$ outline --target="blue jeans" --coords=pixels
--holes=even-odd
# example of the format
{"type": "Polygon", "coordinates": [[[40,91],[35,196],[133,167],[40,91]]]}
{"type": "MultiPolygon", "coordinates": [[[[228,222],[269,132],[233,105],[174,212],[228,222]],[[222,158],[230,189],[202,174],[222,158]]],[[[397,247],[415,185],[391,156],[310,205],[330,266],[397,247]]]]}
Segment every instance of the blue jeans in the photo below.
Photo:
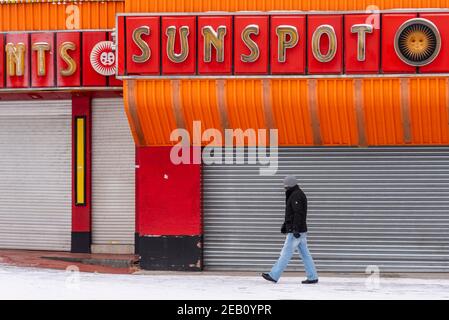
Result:
{"type": "Polygon", "coordinates": [[[286,238],[284,245],[279,258],[269,274],[274,280],[278,281],[289,263],[296,249],[298,249],[301,258],[304,264],[305,268],[306,275],[308,280],[317,280],[318,276],[313,259],[307,246],[307,233],[301,233],[300,238],[295,238],[293,234],[289,233],[286,238]]]}

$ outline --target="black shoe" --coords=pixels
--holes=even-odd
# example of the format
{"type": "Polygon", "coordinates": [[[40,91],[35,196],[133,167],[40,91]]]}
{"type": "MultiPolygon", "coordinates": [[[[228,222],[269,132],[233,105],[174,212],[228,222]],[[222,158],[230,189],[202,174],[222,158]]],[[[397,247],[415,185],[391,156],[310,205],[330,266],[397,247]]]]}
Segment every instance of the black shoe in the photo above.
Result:
{"type": "Polygon", "coordinates": [[[262,277],[266,280],[274,283],[277,283],[277,281],[272,278],[268,273],[262,273],[262,277]]]}
{"type": "Polygon", "coordinates": [[[302,284],[316,284],[318,283],[318,279],[314,280],[306,280],[302,281],[302,284]]]}

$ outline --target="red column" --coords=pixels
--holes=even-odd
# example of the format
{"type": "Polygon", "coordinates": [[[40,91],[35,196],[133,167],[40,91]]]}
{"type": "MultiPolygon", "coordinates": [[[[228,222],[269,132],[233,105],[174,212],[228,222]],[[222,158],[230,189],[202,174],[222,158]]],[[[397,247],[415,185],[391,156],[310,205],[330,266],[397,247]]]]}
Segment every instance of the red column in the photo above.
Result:
{"type": "Polygon", "coordinates": [[[141,259],[141,268],[149,270],[202,270],[202,229],[201,206],[201,166],[193,164],[174,165],[170,160],[171,147],[144,147],[137,149],[137,161],[136,208],[138,225],[137,229],[139,242],[138,246],[141,259]]]}
{"type": "Polygon", "coordinates": [[[71,251],[77,253],[90,253],[91,241],[91,99],[89,96],[75,95],[72,98],[72,238],[71,251]],[[84,171],[84,195],[80,198],[77,194],[77,169],[78,165],[77,160],[77,119],[84,119],[84,171]]]}

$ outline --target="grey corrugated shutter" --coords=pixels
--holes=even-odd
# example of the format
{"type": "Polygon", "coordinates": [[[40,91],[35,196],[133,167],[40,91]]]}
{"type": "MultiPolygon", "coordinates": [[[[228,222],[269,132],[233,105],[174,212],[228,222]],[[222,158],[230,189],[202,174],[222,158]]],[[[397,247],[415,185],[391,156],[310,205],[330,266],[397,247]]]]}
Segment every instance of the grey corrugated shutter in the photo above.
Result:
{"type": "Polygon", "coordinates": [[[34,101],[0,102],[0,248],[7,249],[50,250],[70,251],[71,234],[71,101],[34,101]]]}
{"type": "MultiPolygon", "coordinates": [[[[93,121],[92,128],[92,220],[93,224],[92,235],[94,245],[119,246],[134,246],[135,222],[135,147],[124,109],[123,99],[93,99],[92,106],[93,121]]],[[[126,251],[134,251],[130,249],[126,251]]]]}
{"type": "MultiPolygon", "coordinates": [[[[211,270],[268,270],[278,257],[284,238],[279,232],[284,213],[284,198],[282,179],[286,174],[296,174],[309,200],[309,245],[320,271],[364,271],[369,264],[379,266],[381,271],[426,272],[430,271],[449,272],[449,147],[393,147],[389,148],[281,148],[279,156],[279,171],[275,177],[260,177],[257,165],[216,165],[204,166],[203,172],[205,249],[204,256],[205,268],[211,270]]],[[[297,254],[290,270],[301,269],[297,254]]]]}

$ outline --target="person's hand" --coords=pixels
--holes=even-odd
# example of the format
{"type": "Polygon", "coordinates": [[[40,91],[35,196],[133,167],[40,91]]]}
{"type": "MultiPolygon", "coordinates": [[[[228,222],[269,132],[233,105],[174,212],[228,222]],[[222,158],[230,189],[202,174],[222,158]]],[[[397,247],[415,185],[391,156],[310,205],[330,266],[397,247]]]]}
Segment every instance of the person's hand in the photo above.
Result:
{"type": "Polygon", "coordinates": [[[286,224],[284,223],[281,228],[281,232],[282,234],[286,234],[287,232],[286,228],[286,224]]]}
{"type": "Polygon", "coordinates": [[[296,232],[292,235],[294,235],[294,237],[298,239],[299,237],[300,239],[301,234],[298,232],[296,232]]]}

